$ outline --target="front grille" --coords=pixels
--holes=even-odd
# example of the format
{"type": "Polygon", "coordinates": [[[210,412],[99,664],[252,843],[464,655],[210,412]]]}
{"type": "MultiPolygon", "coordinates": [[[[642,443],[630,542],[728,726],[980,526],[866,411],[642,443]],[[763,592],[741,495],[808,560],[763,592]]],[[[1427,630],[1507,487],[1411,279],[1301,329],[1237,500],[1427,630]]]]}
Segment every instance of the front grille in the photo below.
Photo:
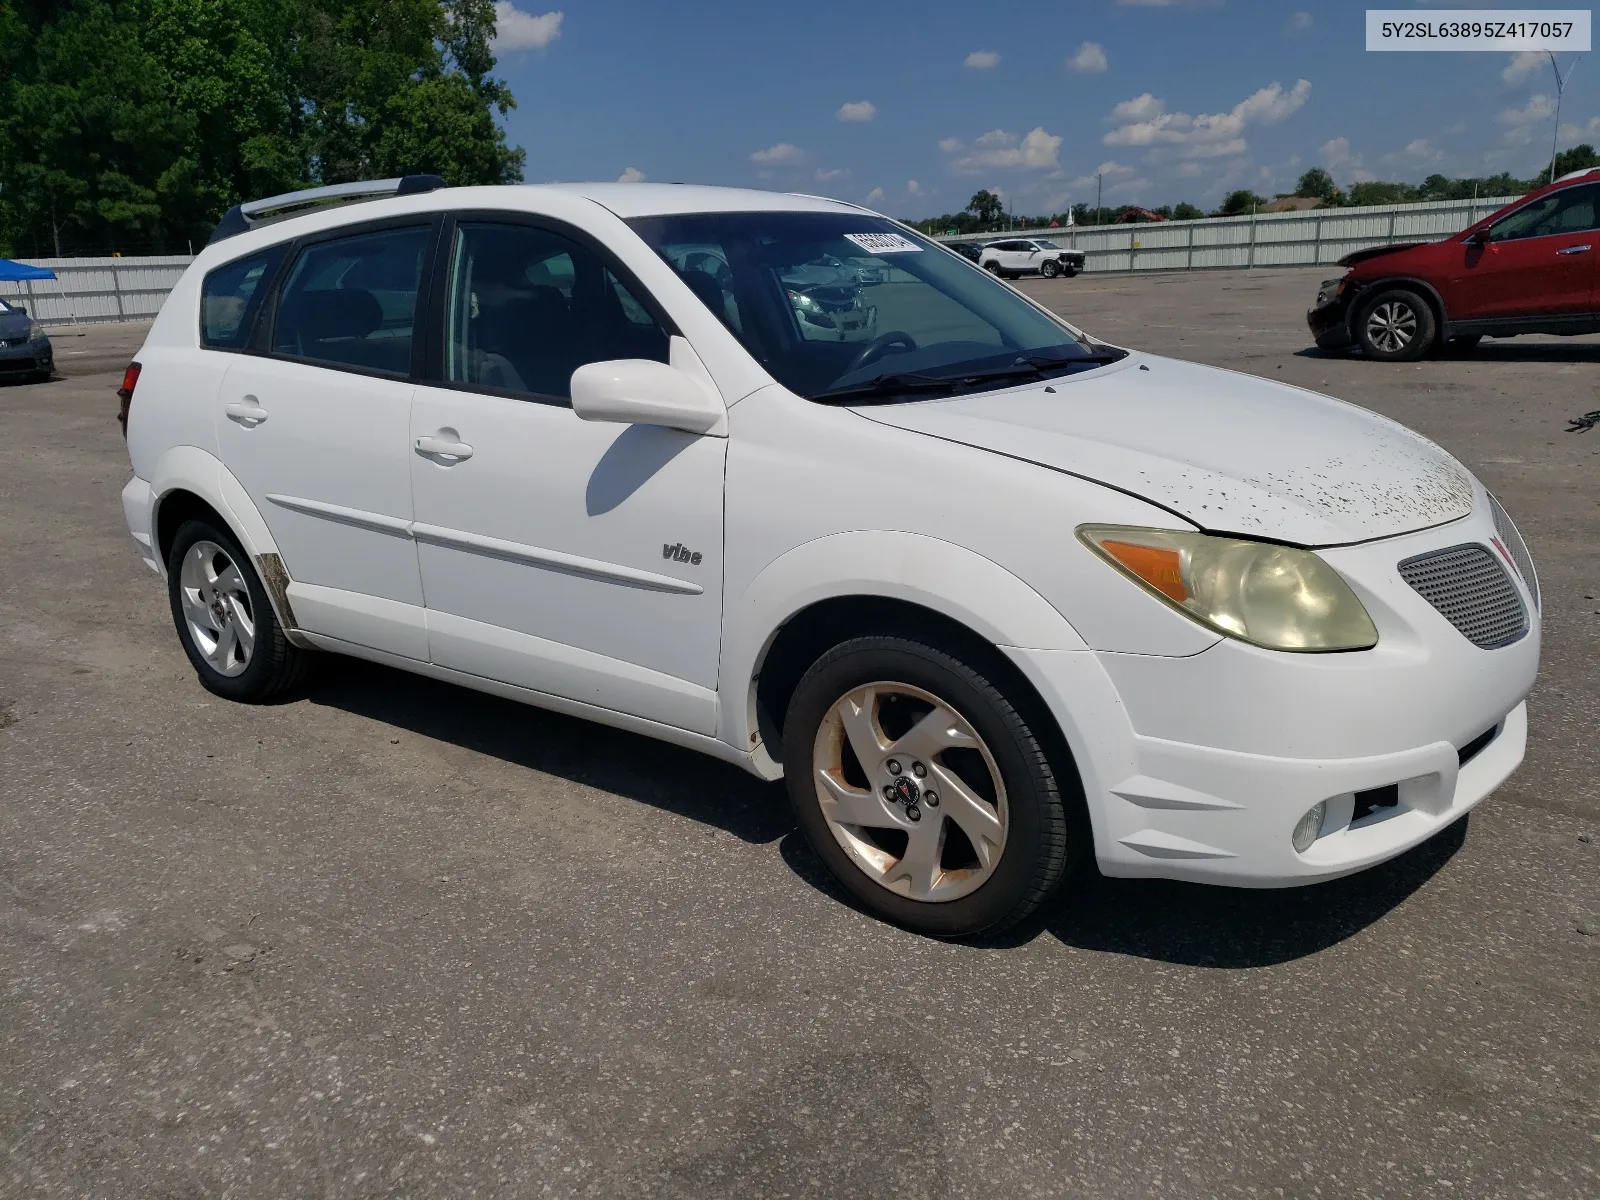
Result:
{"type": "Polygon", "coordinates": [[[37,369],[36,360],[32,357],[22,357],[18,358],[0,358],[0,371],[20,373],[32,372],[37,369]]]}
{"type": "Polygon", "coordinates": [[[0,339],[0,345],[9,348],[20,347],[28,344],[29,338],[25,336],[12,337],[0,339]]]}
{"type": "Polygon", "coordinates": [[[1537,578],[1527,546],[1509,515],[1495,497],[1490,495],[1492,518],[1501,541],[1508,549],[1524,582],[1528,589],[1536,610],[1540,609],[1540,598],[1537,578]]]}
{"type": "Polygon", "coordinates": [[[1483,545],[1471,544],[1448,548],[1404,560],[1397,566],[1402,578],[1466,637],[1480,648],[1491,649],[1511,644],[1527,634],[1528,616],[1514,582],[1496,557],[1483,545]]]}

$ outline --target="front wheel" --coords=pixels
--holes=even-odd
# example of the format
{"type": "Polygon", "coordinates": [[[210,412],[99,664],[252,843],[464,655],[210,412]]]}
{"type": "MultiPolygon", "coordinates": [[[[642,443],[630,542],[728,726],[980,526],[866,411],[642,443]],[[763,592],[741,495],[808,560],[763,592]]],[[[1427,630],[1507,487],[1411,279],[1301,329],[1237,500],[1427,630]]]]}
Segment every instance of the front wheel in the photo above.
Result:
{"type": "Polygon", "coordinates": [[[1045,278],[1056,278],[1061,272],[1061,266],[1056,262],[1052,260],[1041,263],[1040,270],[1041,275],[1045,278]]]}
{"type": "Polygon", "coordinates": [[[1414,361],[1421,358],[1433,345],[1437,331],[1432,309],[1418,293],[1405,288],[1393,288],[1380,293],[1363,306],[1356,324],[1357,339],[1367,357],[1382,361],[1414,361]]]}
{"type": "Polygon", "coordinates": [[[992,260],[984,265],[984,269],[998,277],[1002,277],[1003,273],[998,263],[992,260]]]}
{"type": "Polygon", "coordinates": [[[1035,911],[1061,881],[1069,866],[1068,802],[1081,804],[1075,779],[1060,780],[1034,728],[988,673],[932,642],[897,636],[863,636],[842,644],[824,654],[806,673],[793,695],[784,724],[785,772],[798,824],[831,873],[872,913],[909,929],[939,937],[959,937],[1005,928],[1035,911]]]}

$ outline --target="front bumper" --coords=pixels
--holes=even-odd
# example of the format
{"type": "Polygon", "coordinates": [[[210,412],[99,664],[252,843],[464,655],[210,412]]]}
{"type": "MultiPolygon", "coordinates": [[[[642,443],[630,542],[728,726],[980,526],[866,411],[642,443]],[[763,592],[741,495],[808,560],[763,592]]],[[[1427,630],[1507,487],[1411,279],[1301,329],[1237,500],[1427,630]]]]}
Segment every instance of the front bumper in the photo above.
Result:
{"type": "Polygon", "coordinates": [[[37,341],[24,342],[18,345],[0,344],[0,374],[11,375],[53,371],[53,347],[46,337],[37,341]]]}
{"type": "Polygon", "coordinates": [[[1100,868],[1106,875],[1168,878],[1251,887],[1293,886],[1344,876],[1393,857],[1427,839],[1468,812],[1518,767],[1527,741],[1526,697],[1538,669],[1538,613],[1525,593],[1531,627],[1519,641],[1494,651],[1478,649],[1397,577],[1395,564],[1412,554],[1471,541],[1487,545],[1495,534],[1483,500],[1474,516],[1418,534],[1324,552],[1367,603],[1381,634],[1378,648],[1350,654],[1283,654],[1227,640],[1186,658],[1096,652],[1009,650],[1060,720],[1085,785],[1100,868]],[[1290,833],[1303,815],[1320,801],[1328,807],[1319,838],[1303,853],[1294,851],[1290,833]],[[1396,803],[1357,815],[1372,792],[1396,803]]]}
{"type": "Polygon", "coordinates": [[[1329,303],[1309,310],[1306,315],[1308,327],[1318,347],[1325,350],[1339,350],[1349,348],[1354,342],[1349,326],[1349,316],[1351,292],[1347,292],[1329,303]]]}

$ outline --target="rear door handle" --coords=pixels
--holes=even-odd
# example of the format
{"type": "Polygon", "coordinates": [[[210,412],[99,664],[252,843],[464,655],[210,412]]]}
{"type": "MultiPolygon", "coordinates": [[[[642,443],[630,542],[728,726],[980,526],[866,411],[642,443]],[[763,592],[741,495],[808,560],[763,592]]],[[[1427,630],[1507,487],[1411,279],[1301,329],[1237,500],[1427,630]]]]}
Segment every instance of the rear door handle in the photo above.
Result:
{"type": "Polygon", "coordinates": [[[253,427],[267,420],[269,415],[268,411],[260,407],[255,396],[245,396],[242,400],[228,403],[225,407],[225,413],[229,419],[247,427],[253,427]]]}
{"type": "Polygon", "coordinates": [[[459,461],[470,458],[473,453],[473,447],[463,442],[443,439],[431,436],[420,436],[415,439],[415,448],[418,453],[427,456],[453,459],[459,461]]]}
{"type": "Polygon", "coordinates": [[[1593,249],[1591,245],[1585,244],[1566,248],[1556,251],[1560,255],[1569,255],[1587,252],[1593,249]]]}

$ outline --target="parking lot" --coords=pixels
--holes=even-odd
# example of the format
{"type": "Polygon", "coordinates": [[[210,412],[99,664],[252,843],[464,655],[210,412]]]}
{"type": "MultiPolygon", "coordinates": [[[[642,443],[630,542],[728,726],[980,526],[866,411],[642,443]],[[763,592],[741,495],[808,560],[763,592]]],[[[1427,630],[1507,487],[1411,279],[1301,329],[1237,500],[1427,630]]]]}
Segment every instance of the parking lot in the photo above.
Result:
{"type": "Polygon", "coordinates": [[[1600,431],[1566,434],[1567,419],[1600,406],[1600,337],[1486,342],[1475,356],[1392,366],[1311,353],[1302,313],[1327,269],[1031,280],[1018,285],[1106,340],[1264,376],[1346,398],[1417,427],[1476,470],[1518,519],[1541,571],[1545,644],[1524,767],[1467,820],[1395,862],[1337,883],[1283,893],[1082,878],[1033,923],[984,944],[939,944],[875,922],[848,906],[793,829],[782,789],[683,750],[355,661],[334,661],[305,695],[271,707],[236,707],[202,691],[175,638],[162,585],[135,558],[117,498],[128,472],[113,393],[141,326],[57,330],[57,381],[0,387],[0,1139],[0,1192],[8,1196],[1009,1196],[1576,1197],[1600,1193],[1600,431]]]}

